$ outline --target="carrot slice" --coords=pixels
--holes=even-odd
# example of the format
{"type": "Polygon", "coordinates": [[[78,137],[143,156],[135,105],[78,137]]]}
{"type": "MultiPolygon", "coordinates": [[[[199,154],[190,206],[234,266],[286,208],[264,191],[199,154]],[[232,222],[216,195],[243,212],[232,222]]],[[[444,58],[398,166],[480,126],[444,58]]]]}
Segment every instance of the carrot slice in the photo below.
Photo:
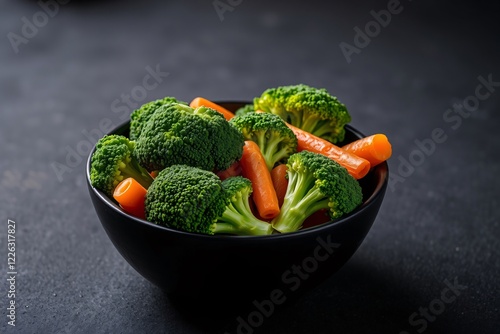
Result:
{"type": "Polygon", "coordinates": [[[387,137],[383,134],[374,134],[374,135],[363,138],[355,141],[342,147],[345,150],[369,161],[372,167],[377,165],[390,158],[392,154],[392,147],[387,137]]]}
{"type": "Polygon", "coordinates": [[[279,206],[281,209],[287,189],[288,185],[288,181],[286,177],[287,171],[287,167],[285,164],[281,164],[271,169],[271,177],[276,194],[278,199],[279,206]]]}
{"type": "Polygon", "coordinates": [[[202,106],[207,107],[214,109],[220,113],[224,116],[226,120],[229,120],[235,116],[232,112],[221,106],[204,98],[200,97],[194,98],[191,102],[189,106],[192,108],[197,108],[202,106]]]}
{"type": "Polygon", "coordinates": [[[129,177],[120,182],[116,187],[113,194],[114,199],[118,202],[124,211],[138,218],[145,219],[145,198],[147,190],[134,179],[129,177]]]}
{"type": "Polygon", "coordinates": [[[242,176],[248,178],[252,183],[253,191],[252,196],[260,216],[264,219],[271,219],[278,215],[280,211],[277,197],[270,174],[263,156],[257,144],[252,141],[245,141],[245,144],[243,148],[243,154],[240,163],[242,170],[242,176]]]}
{"type": "Polygon", "coordinates": [[[331,143],[308,132],[288,124],[286,125],[293,131],[297,138],[298,142],[297,151],[301,151],[305,150],[322,154],[337,162],[348,170],[347,171],[355,178],[359,179],[363,178],[370,170],[370,162],[367,160],[349,152],[331,143]]]}

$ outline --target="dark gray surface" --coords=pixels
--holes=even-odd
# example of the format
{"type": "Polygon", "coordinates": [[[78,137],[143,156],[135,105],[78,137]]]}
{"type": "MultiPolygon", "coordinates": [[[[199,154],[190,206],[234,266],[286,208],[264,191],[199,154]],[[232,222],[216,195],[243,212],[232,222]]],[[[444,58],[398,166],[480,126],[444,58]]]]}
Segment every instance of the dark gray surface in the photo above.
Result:
{"type": "MultiPolygon", "coordinates": [[[[495,333],[499,324],[499,242],[498,175],[500,171],[499,87],[454,131],[442,118],[448,108],[474,94],[480,75],[500,82],[500,44],[495,22],[499,11],[491,6],[455,4],[433,5],[431,1],[402,2],[403,10],[348,64],[340,51],[339,42],[353,43],[355,25],[362,27],[371,20],[370,11],[387,8],[387,2],[328,6],[319,1],[268,4],[244,1],[220,20],[210,1],[175,2],[74,2],[60,7],[60,11],[15,53],[7,37],[8,32],[21,33],[23,15],[29,19],[41,8],[35,2],[13,1],[0,3],[0,155],[0,227],[1,333],[224,333],[223,328],[209,331],[182,318],[158,289],[142,278],[120,256],[104,233],[90,202],[85,183],[83,161],[58,179],[51,165],[55,162],[64,164],[68,148],[85,150],[83,132],[97,129],[104,118],[117,125],[121,114],[113,112],[112,102],[141,84],[148,65],[170,73],[156,89],[149,91],[146,101],[169,95],[188,101],[198,95],[214,99],[249,100],[271,86],[298,83],[327,88],[346,104],[353,117],[352,125],[366,133],[386,132],[395,149],[390,164],[392,175],[397,173],[400,155],[407,159],[416,148],[414,141],[428,139],[435,128],[443,128],[448,138],[403,182],[388,190],[381,212],[362,246],[345,267],[320,287],[274,313],[255,333],[416,333],[424,329],[422,323],[412,326],[407,319],[421,307],[435,306],[448,280],[467,287],[421,332],[432,333],[495,333]],[[17,327],[7,326],[6,310],[7,304],[7,217],[16,221],[17,289],[17,327]]],[[[236,333],[236,320],[226,326],[225,331],[236,333]]]]}

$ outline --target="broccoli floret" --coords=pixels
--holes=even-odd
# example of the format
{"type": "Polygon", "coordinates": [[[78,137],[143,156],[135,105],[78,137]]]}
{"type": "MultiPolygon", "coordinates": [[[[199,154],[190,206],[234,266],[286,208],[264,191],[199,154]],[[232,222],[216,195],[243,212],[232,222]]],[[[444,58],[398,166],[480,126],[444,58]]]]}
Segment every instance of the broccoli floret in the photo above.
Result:
{"type": "Polygon", "coordinates": [[[279,116],[287,122],[291,123],[291,120],[287,110],[285,107],[287,99],[295,94],[308,90],[311,87],[301,84],[299,85],[282,86],[275,88],[270,88],[266,90],[262,93],[260,97],[256,97],[253,101],[254,106],[254,110],[259,110],[275,114],[279,116]]]}
{"type": "Polygon", "coordinates": [[[162,170],[154,180],[147,193],[145,204],[147,220],[157,224],[175,228],[185,231],[207,234],[213,234],[217,218],[222,215],[225,209],[225,204],[221,182],[217,176],[211,172],[185,165],[173,165],[162,170]]]}
{"type": "Polygon", "coordinates": [[[351,117],[344,104],[340,103],[337,98],[328,93],[326,89],[320,89],[301,84],[300,85],[284,86],[267,89],[261,96],[254,99],[254,106],[255,110],[261,110],[267,112],[273,113],[283,118],[287,122],[295,126],[327,140],[333,143],[341,142],[344,138],[345,132],[344,126],[351,121],[351,117]]]}
{"type": "Polygon", "coordinates": [[[218,220],[215,229],[215,233],[223,233],[241,235],[264,235],[271,234],[273,230],[272,225],[259,219],[254,216],[250,207],[249,200],[250,196],[253,191],[252,184],[250,180],[240,176],[235,177],[231,177],[222,181],[222,186],[225,194],[226,202],[226,209],[222,215],[218,220]]]}
{"type": "Polygon", "coordinates": [[[92,156],[91,161],[91,165],[90,178],[92,186],[105,192],[105,193],[111,197],[115,188],[124,178],[132,177],[144,187],[148,189],[153,180],[145,168],[139,165],[133,154],[136,143],[123,136],[117,135],[106,135],[97,142],[95,151],[92,156]]]}
{"type": "Polygon", "coordinates": [[[199,107],[194,110],[194,114],[202,118],[206,119],[206,126],[209,132],[209,142],[204,144],[210,148],[210,153],[214,161],[213,168],[209,169],[216,172],[225,170],[230,167],[233,163],[239,160],[243,154],[244,138],[241,132],[224,118],[222,114],[213,109],[206,107],[199,107]]]}
{"type": "Polygon", "coordinates": [[[247,104],[242,107],[236,110],[235,114],[236,116],[240,116],[248,113],[255,112],[254,105],[252,104],[247,104]]]}
{"type": "Polygon", "coordinates": [[[187,105],[186,102],[179,101],[173,97],[167,97],[149,102],[141,106],[140,108],[133,111],[130,116],[130,132],[129,136],[131,140],[135,140],[139,137],[141,132],[144,125],[150,117],[155,111],[158,107],[171,103],[179,103],[187,105]]]}
{"type": "Polygon", "coordinates": [[[160,107],[152,114],[144,126],[137,142],[135,153],[140,163],[149,170],[161,170],[166,167],[177,164],[184,164],[211,171],[227,169],[232,163],[241,158],[244,143],[244,139],[241,133],[226,121],[220,113],[210,108],[202,107],[194,109],[186,105],[172,103],[160,107]]]}
{"type": "Polygon", "coordinates": [[[268,169],[271,170],[277,162],[287,158],[297,150],[297,138],[293,132],[279,116],[269,113],[255,113],[255,112],[232,118],[230,121],[235,127],[241,131],[245,139],[253,141],[258,145],[265,159],[268,169]]]}
{"type": "Polygon", "coordinates": [[[148,191],[145,204],[146,210],[146,216],[148,220],[157,224],[179,229],[184,231],[211,235],[216,234],[256,235],[271,234],[272,226],[268,223],[260,221],[252,215],[248,203],[248,197],[251,191],[246,182],[239,179],[222,183],[214,173],[185,165],[174,165],[163,169],[155,179],[148,191]],[[249,225],[253,223],[255,227],[249,225]]]}
{"type": "Polygon", "coordinates": [[[280,213],[272,222],[273,228],[280,232],[292,232],[300,229],[305,219],[315,212],[321,209],[327,209],[330,217],[336,219],[354,210],[362,201],[362,191],[358,182],[348,173],[346,169],[334,161],[320,154],[307,151],[303,151],[289,156],[287,165],[288,169],[287,174],[289,183],[280,213]]]}

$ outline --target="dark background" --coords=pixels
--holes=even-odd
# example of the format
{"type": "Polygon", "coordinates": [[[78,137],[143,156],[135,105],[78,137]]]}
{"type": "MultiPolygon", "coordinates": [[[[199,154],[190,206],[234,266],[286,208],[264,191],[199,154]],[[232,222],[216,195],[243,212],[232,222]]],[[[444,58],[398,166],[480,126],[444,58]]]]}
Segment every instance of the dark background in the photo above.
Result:
{"type": "Polygon", "coordinates": [[[226,326],[210,330],[183,318],[161,291],[137,274],[116,251],[103,230],[94,211],[85,185],[84,166],[85,154],[74,156],[70,166],[65,160],[69,151],[89,152],[84,132],[95,133],[104,118],[118,125],[123,114],[114,112],[113,102],[142,84],[148,66],[170,74],[142,102],[169,95],[187,101],[198,95],[215,100],[249,100],[271,86],[300,83],[326,88],[348,106],[353,119],[351,124],[366,134],[387,133],[395,152],[389,164],[394,178],[403,160],[417,154],[415,140],[429,139],[433,130],[442,127],[447,137],[406,179],[390,187],[376,222],[356,254],[339,272],[315,290],[280,308],[254,332],[266,333],[496,333],[499,325],[499,203],[500,143],[499,126],[500,86],[454,129],[443,118],[447,109],[475,94],[479,75],[500,82],[499,10],[486,2],[464,2],[402,1],[403,10],[348,62],[338,46],[342,42],[353,44],[355,26],[362,28],[374,18],[369,13],[387,8],[388,1],[379,1],[333,4],[320,1],[255,2],[244,1],[220,19],[211,1],[73,1],[65,5],[15,52],[8,33],[22,34],[23,16],[30,21],[42,8],[34,1],[5,1],[0,4],[0,227],[0,333],[210,333],[237,332],[235,319],[226,326]],[[16,221],[17,307],[16,328],[7,325],[7,218],[16,221]],[[409,316],[439,299],[447,283],[456,281],[463,287],[459,296],[425,327],[409,323],[409,316]],[[67,166],[57,174],[53,166],[67,166]]]}

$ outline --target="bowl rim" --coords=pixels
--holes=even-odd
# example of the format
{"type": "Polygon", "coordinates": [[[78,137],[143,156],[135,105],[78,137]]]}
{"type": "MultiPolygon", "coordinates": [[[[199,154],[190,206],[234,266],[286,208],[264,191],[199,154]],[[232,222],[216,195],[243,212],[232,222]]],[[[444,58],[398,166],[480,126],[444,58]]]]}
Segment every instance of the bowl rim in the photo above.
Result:
{"type": "MultiPolygon", "coordinates": [[[[373,192],[358,208],[341,218],[328,221],[319,225],[292,232],[258,236],[215,235],[211,235],[192,232],[188,232],[156,224],[152,222],[131,215],[125,212],[103,192],[93,187],[90,181],[90,173],[91,159],[97,145],[94,144],[88,156],[86,163],[86,181],[89,189],[98,199],[106,204],[108,208],[127,218],[150,228],[156,228],[162,231],[177,234],[181,236],[187,236],[197,238],[207,238],[215,241],[242,240],[240,239],[251,240],[258,240],[260,241],[287,238],[301,237],[308,234],[318,234],[339,225],[344,225],[367,210],[376,203],[378,198],[384,195],[389,179],[389,168],[386,161],[374,167],[382,174],[382,177],[377,183],[373,192]]],[[[112,130],[104,135],[112,134],[129,125],[130,120],[126,120],[115,126],[112,130]]],[[[367,136],[349,124],[344,126],[355,135],[362,138],[367,136]]],[[[219,104],[246,104],[249,102],[241,101],[215,101],[219,104]]],[[[374,173],[373,168],[368,173],[374,173]]]]}

